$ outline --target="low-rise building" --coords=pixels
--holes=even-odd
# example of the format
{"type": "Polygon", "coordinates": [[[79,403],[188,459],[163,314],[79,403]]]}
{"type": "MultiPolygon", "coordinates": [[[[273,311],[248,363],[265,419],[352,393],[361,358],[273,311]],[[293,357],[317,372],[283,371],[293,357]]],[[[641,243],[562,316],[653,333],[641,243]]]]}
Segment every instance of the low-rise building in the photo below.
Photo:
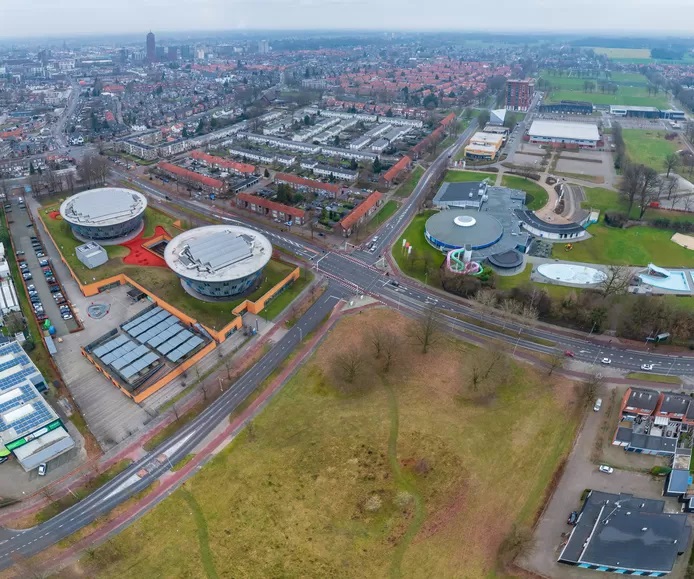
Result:
{"type": "Polygon", "coordinates": [[[160,162],[157,166],[160,171],[174,179],[182,183],[196,188],[208,194],[222,194],[226,189],[224,182],[202,174],[178,166],[167,162],[160,162]]]}
{"type": "Polygon", "coordinates": [[[496,133],[476,132],[471,138],[469,143],[464,149],[466,158],[476,160],[495,160],[504,141],[504,136],[496,133]]]}
{"type": "Polygon", "coordinates": [[[404,172],[408,170],[413,160],[408,156],[404,156],[383,175],[383,179],[387,187],[388,186],[392,186],[397,178],[404,172]]]}
{"type": "Polygon", "coordinates": [[[290,174],[277,172],[273,180],[277,183],[285,183],[301,190],[323,194],[327,194],[332,197],[337,197],[340,193],[342,189],[340,185],[322,182],[320,181],[309,179],[290,174]]]}
{"type": "Polygon", "coordinates": [[[190,157],[206,166],[230,172],[241,175],[250,175],[256,173],[256,167],[253,165],[245,163],[241,163],[205,153],[201,151],[193,151],[190,156],[190,157]]]}
{"type": "Polygon", "coordinates": [[[330,166],[328,165],[316,164],[312,169],[314,174],[326,177],[347,181],[355,181],[358,177],[358,172],[345,169],[341,167],[330,166]]]}
{"type": "Polygon", "coordinates": [[[379,191],[374,191],[346,216],[338,223],[338,225],[344,237],[348,237],[376,211],[382,202],[382,195],[379,191]]]}
{"type": "Polygon", "coordinates": [[[280,220],[283,222],[291,222],[296,225],[303,225],[306,221],[306,212],[305,210],[290,206],[261,197],[245,193],[239,193],[236,197],[235,203],[238,208],[245,209],[270,218],[274,220],[280,220]]]}
{"type": "Polygon", "coordinates": [[[5,278],[0,281],[0,313],[4,316],[12,312],[20,312],[21,309],[14,284],[11,278],[5,278]]]}
{"type": "Polygon", "coordinates": [[[276,155],[274,154],[256,150],[247,149],[236,146],[231,146],[228,150],[230,155],[232,155],[246,159],[254,160],[260,163],[270,164],[274,163],[276,159],[276,155]]]}

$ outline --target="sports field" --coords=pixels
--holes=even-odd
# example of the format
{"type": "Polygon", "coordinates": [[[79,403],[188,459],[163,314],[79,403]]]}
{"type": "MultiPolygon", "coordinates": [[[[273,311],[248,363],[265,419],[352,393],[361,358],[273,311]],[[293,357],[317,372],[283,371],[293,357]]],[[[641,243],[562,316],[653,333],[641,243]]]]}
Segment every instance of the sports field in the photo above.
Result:
{"type": "Polygon", "coordinates": [[[558,102],[564,100],[578,100],[592,102],[593,104],[610,105],[645,106],[650,106],[664,109],[668,108],[668,101],[666,95],[660,93],[659,95],[649,96],[645,88],[625,86],[621,86],[615,94],[602,93],[597,89],[591,92],[584,92],[582,82],[580,89],[572,90],[565,89],[559,90],[552,90],[548,98],[548,102],[558,102]]]}
{"type": "Polygon", "coordinates": [[[492,371],[484,396],[471,398],[471,378],[475,365],[489,354],[443,335],[427,355],[407,337],[414,322],[382,308],[342,320],[310,359],[247,429],[179,490],[118,535],[81,557],[77,576],[111,578],[131,576],[135,568],[139,577],[490,577],[507,576],[496,568],[501,545],[514,523],[528,528],[540,508],[554,472],[569,450],[580,418],[571,383],[504,358],[492,371]],[[358,386],[345,388],[334,368],[336,359],[357,351],[363,360],[358,386]],[[385,373],[383,355],[377,360],[371,340],[376,330],[385,328],[397,337],[395,364],[385,373]]]}
{"type": "Polygon", "coordinates": [[[660,172],[664,172],[663,163],[666,156],[679,150],[684,147],[678,137],[672,140],[664,139],[667,133],[663,131],[631,129],[623,129],[622,133],[629,158],[636,163],[641,163],[651,167],[660,172]]]}

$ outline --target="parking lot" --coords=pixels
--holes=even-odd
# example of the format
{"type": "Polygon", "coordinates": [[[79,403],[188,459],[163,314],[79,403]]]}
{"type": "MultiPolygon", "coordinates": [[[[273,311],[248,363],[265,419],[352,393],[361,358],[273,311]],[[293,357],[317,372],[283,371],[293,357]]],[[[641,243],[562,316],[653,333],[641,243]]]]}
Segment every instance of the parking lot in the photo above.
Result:
{"type": "MultiPolygon", "coordinates": [[[[558,485],[535,530],[535,548],[520,561],[522,567],[547,577],[566,578],[586,578],[595,577],[595,572],[556,563],[564,541],[568,536],[572,528],[566,521],[570,513],[581,508],[581,495],[587,489],[616,493],[631,493],[639,497],[660,499],[663,488],[663,480],[638,472],[615,469],[611,474],[601,473],[598,466],[591,461],[591,455],[597,434],[603,426],[606,409],[604,405],[600,412],[590,411],[583,428],[567,461],[566,466],[558,485]]],[[[666,511],[681,512],[676,499],[666,498],[666,511]]],[[[628,457],[623,460],[629,461],[629,455],[623,450],[615,449],[628,457]]]]}
{"type": "MultiPolygon", "coordinates": [[[[21,273],[29,295],[32,309],[41,325],[48,319],[56,330],[55,336],[63,336],[76,330],[79,326],[75,319],[74,314],[60,283],[62,281],[54,270],[54,264],[47,252],[44,244],[39,236],[23,202],[14,199],[11,204],[11,211],[7,214],[12,238],[16,250],[21,273]]],[[[17,287],[17,291],[23,291],[21,287],[17,287]]],[[[16,280],[19,285],[21,280],[16,280]]]]}

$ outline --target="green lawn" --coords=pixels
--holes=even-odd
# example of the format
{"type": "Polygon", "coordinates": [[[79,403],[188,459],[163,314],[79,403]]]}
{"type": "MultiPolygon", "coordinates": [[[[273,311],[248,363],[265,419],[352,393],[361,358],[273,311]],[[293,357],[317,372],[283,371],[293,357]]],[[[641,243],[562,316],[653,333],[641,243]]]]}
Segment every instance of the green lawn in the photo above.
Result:
{"type": "Polygon", "coordinates": [[[599,92],[597,85],[598,82],[610,82],[622,86],[631,86],[646,87],[649,82],[647,78],[639,73],[633,73],[613,72],[610,78],[606,78],[604,75],[598,78],[594,77],[559,76],[554,74],[548,70],[543,70],[541,74],[542,78],[550,83],[552,87],[556,87],[560,90],[583,91],[586,81],[591,81],[595,83],[597,92],[599,92]]]}
{"type": "Polygon", "coordinates": [[[168,268],[156,267],[123,266],[122,272],[154,294],[211,329],[218,331],[234,318],[232,311],[239,304],[246,299],[253,301],[259,298],[278,283],[292,271],[294,266],[272,259],[264,269],[264,278],[260,286],[254,292],[242,298],[227,302],[205,302],[185,292],[181,285],[180,279],[168,268]]]}
{"type": "Polygon", "coordinates": [[[449,170],[446,174],[444,180],[446,182],[470,182],[481,181],[488,178],[493,183],[496,178],[496,174],[494,173],[459,170],[449,170]]]}
{"type": "Polygon", "coordinates": [[[413,322],[381,308],[343,319],[328,335],[319,348],[244,431],[176,491],[121,532],[82,556],[78,575],[103,579],[131,576],[135,568],[139,577],[456,577],[497,577],[498,549],[514,523],[528,529],[543,504],[557,469],[569,452],[581,415],[572,400],[572,385],[557,376],[509,360],[493,372],[493,391],[482,403],[463,400],[470,387],[473,363],[486,352],[445,336],[426,355],[409,340],[402,340],[396,364],[384,375],[368,339],[377,328],[386,328],[396,336],[407,336],[413,322]],[[349,351],[364,351],[359,389],[351,393],[338,389],[331,361],[349,351]]]}
{"type": "Polygon", "coordinates": [[[659,172],[663,172],[663,163],[666,156],[677,151],[681,146],[678,140],[669,141],[664,138],[667,133],[663,131],[631,129],[623,129],[622,133],[626,146],[628,156],[634,163],[641,163],[651,167],[659,172]]]}
{"type": "Polygon", "coordinates": [[[563,244],[554,244],[552,257],[563,260],[606,264],[621,264],[639,266],[645,266],[651,263],[664,267],[694,267],[694,251],[686,249],[670,241],[673,232],[644,226],[619,229],[608,227],[602,221],[589,227],[588,232],[593,236],[589,239],[573,243],[573,251],[565,252],[563,244]]]}
{"type": "Polygon", "coordinates": [[[549,199],[547,191],[538,183],[532,180],[523,177],[511,175],[503,175],[501,185],[514,189],[521,190],[526,192],[526,205],[528,209],[534,211],[540,209],[546,205],[549,199]]]}
{"type": "MultiPolygon", "coordinates": [[[[128,255],[128,249],[119,245],[103,246],[109,257],[109,261],[96,269],[88,269],[78,260],[75,254],[75,248],[83,243],[75,238],[68,223],[60,219],[54,219],[49,216],[50,212],[58,209],[60,202],[43,207],[40,215],[63,256],[71,268],[82,282],[87,283],[107,278],[121,273],[124,266],[122,259],[128,255]]],[[[170,235],[174,236],[181,231],[173,226],[174,218],[152,207],[148,207],[145,212],[145,225],[143,233],[146,238],[153,235],[157,224],[165,228],[170,235]]]]}
{"type": "Polygon", "coordinates": [[[651,59],[651,52],[649,48],[627,48],[605,47],[591,47],[596,54],[604,55],[612,59],[632,59],[647,60],[651,59]]]}
{"type": "Polygon", "coordinates": [[[431,246],[426,240],[424,234],[426,221],[436,211],[425,211],[415,216],[393,247],[392,254],[403,273],[434,286],[440,286],[439,267],[445,259],[445,255],[431,246]],[[403,240],[407,241],[413,248],[409,256],[403,249],[403,240]]]}
{"type": "Polygon", "coordinates": [[[552,90],[548,98],[548,102],[558,102],[564,100],[578,100],[590,102],[594,104],[607,105],[650,106],[664,109],[668,108],[668,101],[667,96],[662,93],[658,95],[649,96],[645,88],[638,87],[620,86],[618,91],[614,94],[602,93],[597,89],[592,92],[586,92],[582,89],[572,90],[552,90]]]}
{"type": "Polygon", "coordinates": [[[424,169],[420,166],[416,166],[406,181],[401,184],[394,193],[395,197],[402,198],[409,197],[424,173],[424,169]]]}
{"type": "Polygon", "coordinates": [[[603,213],[607,211],[626,211],[627,205],[621,197],[619,193],[605,188],[597,187],[583,187],[586,197],[586,201],[581,205],[585,209],[590,209],[599,211],[603,213]]]}
{"type": "Polygon", "coordinates": [[[678,384],[678,385],[682,383],[681,379],[676,376],[665,375],[659,374],[655,374],[648,372],[629,372],[626,377],[631,379],[648,381],[661,383],[668,384],[678,384]]]}
{"type": "Polygon", "coordinates": [[[400,205],[397,201],[389,200],[382,206],[376,214],[372,217],[367,226],[367,231],[375,231],[396,212],[400,205]]]}
{"type": "Polygon", "coordinates": [[[266,319],[273,320],[284,311],[284,310],[303,290],[306,286],[310,284],[314,277],[313,273],[306,269],[302,268],[299,279],[293,282],[291,286],[286,289],[270,302],[263,310],[260,315],[266,319]]]}
{"type": "Polygon", "coordinates": [[[513,276],[506,276],[496,275],[494,279],[495,283],[495,289],[503,291],[507,291],[515,287],[530,283],[534,286],[547,292],[550,297],[557,299],[562,299],[572,292],[577,292],[576,288],[551,284],[539,283],[530,281],[530,277],[532,272],[532,266],[528,263],[523,271],[513,276]]]}

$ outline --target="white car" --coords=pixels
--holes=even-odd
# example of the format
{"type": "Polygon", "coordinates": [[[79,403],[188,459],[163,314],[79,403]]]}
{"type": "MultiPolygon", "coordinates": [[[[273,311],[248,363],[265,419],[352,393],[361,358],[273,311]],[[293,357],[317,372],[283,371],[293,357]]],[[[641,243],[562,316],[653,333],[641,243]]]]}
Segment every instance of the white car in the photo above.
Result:
{"type": "Polygon", "coordinates": [[[652,364],[648,363],[650,364],[645,364],[641,365],[641,370],[648,371],[652,371],[654,367],[654,364],[652,364]]]}
{"type": "Polygon", "coordinates": [[[599,470],[600,472],[608,474],[612,474],[614,470],[613,468],[606,465],[600,465],[599,470]]]}
{"type": "Polygon", "coordinates": [[[612,361],[611,360],[610,358],[602,358],[601,361],[602,364],[606,365],[610,365],[612,361]]]}
{"type": "Polygon", "coordinates": [[[41,463],[38,467],[38,474],[39,476],[43,476],[46,474],[47,470],[47,464],[45,463],[41,463]]]}

